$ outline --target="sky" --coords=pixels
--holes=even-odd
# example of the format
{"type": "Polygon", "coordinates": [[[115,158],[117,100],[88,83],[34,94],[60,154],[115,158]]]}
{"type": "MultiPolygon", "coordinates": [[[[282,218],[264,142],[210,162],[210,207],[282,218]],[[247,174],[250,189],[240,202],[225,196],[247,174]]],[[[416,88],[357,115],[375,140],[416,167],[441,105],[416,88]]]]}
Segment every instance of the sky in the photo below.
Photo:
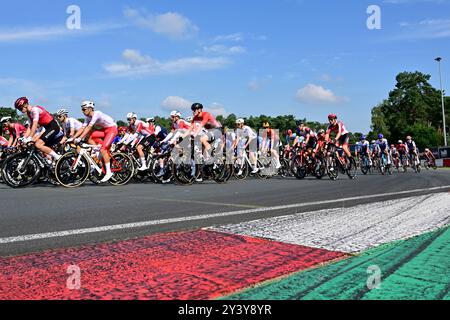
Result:
{"type": "Polygon", "coordinates": [[[328,113],[336,113],[353,133],[370,131],[371,109],[386,98],[395,85],[395,77],[399,72],[416,70],[432,75],[431,84],[439,89],[439,75],[436,57],[441,55],[444,89],[450,86],[450,0],[313,0],[213,0],[131,0],[127,1],[89,0],[37,0],[33,1],[17,0],[0,3],[0,106],[11,107],[17,97],[28,96],[32,105],[41,105],[54,112],[63,107],[72,110],[72,116],[81,117],[80,102],[87,99],[96,101],[97,109],[111,115],[117,120],[125,119],[128,112],[136,112],[139,117],[166,116],[173,110],[179,110],[188,117],[190,105],[195,102],[203,103],[207,111],[227,115],[233,113],[240,117],[267,115],[292,115],[312,121],[326,122],[328,113]],[[375,17],[371,5],[378,6],[380,15],[375,17]],[[367,27],[378,21],[375,29],[367,27]]]}

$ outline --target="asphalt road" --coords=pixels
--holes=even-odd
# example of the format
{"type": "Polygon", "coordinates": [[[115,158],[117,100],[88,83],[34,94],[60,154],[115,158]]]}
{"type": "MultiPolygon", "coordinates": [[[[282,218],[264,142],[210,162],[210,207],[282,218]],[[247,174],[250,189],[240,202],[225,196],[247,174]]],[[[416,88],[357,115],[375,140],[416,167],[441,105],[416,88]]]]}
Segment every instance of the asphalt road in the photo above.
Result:
{"type": "Polygon", "coordinates": [[[432,193],[450,191],[450,170],[442,170],[415,173],[387,175],[359,176],[354,182],[343,176],[335,183],[328,179],[318,180],[314,178],[308,178],[304,180],[274,178],[266,181],[250,180],[242,182],[232,181],[223,185],[218,185],[212,182],[185,187],[173,185],[133,184],[122,187],[87,185],[77,189],[68,189],[47,185],[18,190],[9,189],[6,185],[0,185],[0,256],[11,256],[51,249],[133,238],[158,233],[185,230],[215,226],[314,210],[339,207],[348,207],[371,202],[432,193]]]}

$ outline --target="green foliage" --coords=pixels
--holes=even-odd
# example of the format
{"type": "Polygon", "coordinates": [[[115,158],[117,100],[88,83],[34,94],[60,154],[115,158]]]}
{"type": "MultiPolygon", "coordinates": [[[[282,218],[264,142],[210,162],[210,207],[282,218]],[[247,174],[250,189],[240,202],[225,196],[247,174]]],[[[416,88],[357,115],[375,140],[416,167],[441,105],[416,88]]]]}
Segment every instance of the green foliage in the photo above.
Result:
{"type": "MultiPolygon", "coordinates": [[[[396,78],[397,83],[395,88],[389,93],[389,97],[381,103],[374,107],[372,111],[372,131],[369,135],[369,139],[375,139],[378,133],[382,133],[391,141],[404,140],[407,135],[412,135],[419,147],[423,148],[432,146],[436,146],[444,141],[438,137],[443,127],[441,101],[441,92],[430,85],[429,81],[431,76],[417,71],[415,72],[401,72],[396,78]]],[[[445,97],[449,101],[449,97],[445,97]]],[[[446,112],[448,116],[450,113],[446,112]]]]}

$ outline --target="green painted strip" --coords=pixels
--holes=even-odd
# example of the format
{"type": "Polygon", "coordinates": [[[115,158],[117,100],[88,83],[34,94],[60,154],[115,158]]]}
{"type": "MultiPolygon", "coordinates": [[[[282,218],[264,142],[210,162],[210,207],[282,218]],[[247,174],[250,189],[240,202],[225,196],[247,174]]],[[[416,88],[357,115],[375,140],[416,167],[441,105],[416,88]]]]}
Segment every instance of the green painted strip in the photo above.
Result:
{"type": "Polygon", "coordinates": [[[450,299],[449,289],[450,285],[450,228],[445,228],[434,232],[422,235],[408,240],[396,242],[373,249],[361,255],[320,268],[298,273],[287,278],[262,285],[224,299],[251,300],[284,300],[293,299],[318,300],[322,299],[339,300],[368,299],[450,299]],[[380,289],[369,290],[367,286],[368,276],[368,269],[372,266],[378,266],[381,271],[381,285],[380,289]]]}

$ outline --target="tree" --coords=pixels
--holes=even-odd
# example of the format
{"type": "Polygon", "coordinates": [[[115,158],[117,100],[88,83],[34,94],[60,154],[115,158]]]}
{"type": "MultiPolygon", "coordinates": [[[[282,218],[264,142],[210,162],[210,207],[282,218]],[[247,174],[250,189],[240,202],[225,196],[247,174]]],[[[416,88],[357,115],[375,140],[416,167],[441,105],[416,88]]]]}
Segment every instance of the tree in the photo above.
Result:
{"type": "Polygon", "coordinates": [[[398,74],[396,78],[397,83],[395,87],[389,94],[387,99],[373,108],[372,113],[372,131],[369,135],[370,139],[374,139],[378,133],[383,133],[390,141],[404,140],[409,133],[416,139],[421,139],[422,146],[436,146],[440,139],[436,139],[442,130],[441,92],[430,85],[429,81],[431,76],[417,71],[415,72],[403,72],[398,74]]]}

